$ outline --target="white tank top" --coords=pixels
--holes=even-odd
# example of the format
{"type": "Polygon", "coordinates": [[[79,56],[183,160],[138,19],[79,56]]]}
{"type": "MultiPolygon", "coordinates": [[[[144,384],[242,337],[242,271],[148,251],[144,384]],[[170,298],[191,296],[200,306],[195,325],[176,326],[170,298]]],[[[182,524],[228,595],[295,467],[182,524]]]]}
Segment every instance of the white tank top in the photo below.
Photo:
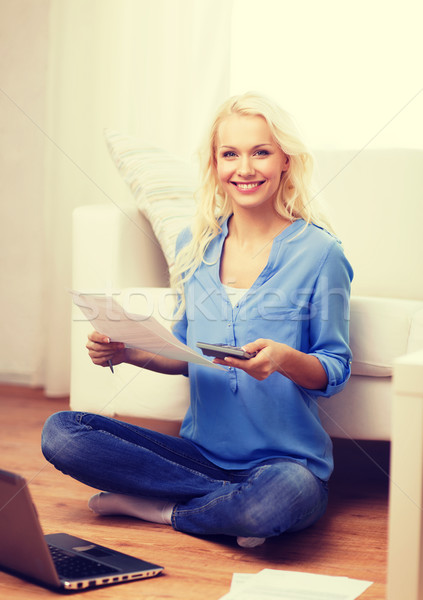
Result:
{"type": "Polygon", "coordinates": [[[237,288],[222,284],[226,292],[233,307],[236,305],[248,290],[248,288],[244,289],[245,288],[237,288]]]}

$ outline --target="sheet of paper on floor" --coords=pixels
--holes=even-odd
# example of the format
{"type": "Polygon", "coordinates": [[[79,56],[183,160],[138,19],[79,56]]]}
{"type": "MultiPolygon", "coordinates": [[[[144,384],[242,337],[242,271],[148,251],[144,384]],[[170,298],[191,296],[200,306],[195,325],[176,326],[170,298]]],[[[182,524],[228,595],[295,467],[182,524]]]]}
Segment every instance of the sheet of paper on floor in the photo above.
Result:
{"type": "Polygon", "coordinates": [[[373,582],[357,580],[345,577],[330,576],[280,570],[265,569],[257,574],[246,574],[234,573],[230,592],[222,597],[221,600],[257,600],[257,598],[269,600],[356,600],[373,582]]]}

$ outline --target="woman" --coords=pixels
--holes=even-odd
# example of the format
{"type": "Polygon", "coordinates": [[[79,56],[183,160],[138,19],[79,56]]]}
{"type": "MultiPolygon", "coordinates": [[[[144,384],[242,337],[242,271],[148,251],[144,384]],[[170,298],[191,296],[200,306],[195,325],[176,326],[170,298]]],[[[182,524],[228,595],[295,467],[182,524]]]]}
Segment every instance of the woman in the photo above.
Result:
{"type": "Polygon", "coordinates": [[[104,366],[126,362],[160,372],[189,375],[191,400],[179,437],[171,437],[97,415],[65,412],[50,416],[43,433],[43,450],[47,459],[65,473],[104,492],[92,497],[88,506],[97,514],[125,514],[156,522],[170,524],[177,530],[193,534],[224,534],[236,536],[240,546],[255,546],[269,537],[305,528],[321,517],[327,506],[328,482],[333,466],[331,441],[319,422],[317,398],[341,391],[350,374],[351,353],[348,344],[349,295],[352,271],[338,240],[326,230],[310,196],[312,158],[303,145],[289,116],[272,102],[254,93],[229,99],[218,112],[202,155],[202,184],[198,214],[191,231],[181,233],[171,284],[181,293],[174,334],[193,349],[198,341],[238,345],[256,356],[248,360],[232,358],[213,359],[228,368],[221,371],[165,358],[110,342],[105,336],[93,331],[87,345],[93,363],[104,366]]]}

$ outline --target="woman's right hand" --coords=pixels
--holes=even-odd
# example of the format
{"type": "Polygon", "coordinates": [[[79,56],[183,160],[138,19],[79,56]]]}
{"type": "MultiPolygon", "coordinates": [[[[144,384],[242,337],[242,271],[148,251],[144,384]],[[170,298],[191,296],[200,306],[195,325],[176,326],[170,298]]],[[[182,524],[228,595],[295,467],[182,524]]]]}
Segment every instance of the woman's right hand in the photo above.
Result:
{"type": "Polygon", "coordinates": [[[108,337],[95,331],[94,331],[88,335],[88,341],[85,347],[88,349],[88,353],[93,363],[97,365],[106,367],[110,365],[110,360],[113,365],[118,365],[126,360],[126,351],[125,344],[118,342],[111,342],[108,337]]]}

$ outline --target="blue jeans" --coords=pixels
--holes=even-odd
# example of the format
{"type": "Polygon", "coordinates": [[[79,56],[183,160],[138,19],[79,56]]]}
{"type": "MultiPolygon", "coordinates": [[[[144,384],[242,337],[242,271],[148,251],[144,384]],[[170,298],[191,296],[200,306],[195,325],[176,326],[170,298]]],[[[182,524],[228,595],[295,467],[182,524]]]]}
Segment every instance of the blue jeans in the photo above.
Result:
{"type": "Polygon", "coordinates": [[[324,514],[327,503],[327,483],[320,480],[303,465],[289,459],[272,459],[247,470],[227,471],[208,461],[189,440],[162,434],[110,418],[94,414],[67,411],[54,414],[45,423],[42,438],[42,450],[47,460],[64,473],[92,487],[105,491],[137,496],[165,498],[175,502],[171,523],[175,530],[198,535],[219,534],[248,537],[268,537],[308,527],[324,514]]]}

